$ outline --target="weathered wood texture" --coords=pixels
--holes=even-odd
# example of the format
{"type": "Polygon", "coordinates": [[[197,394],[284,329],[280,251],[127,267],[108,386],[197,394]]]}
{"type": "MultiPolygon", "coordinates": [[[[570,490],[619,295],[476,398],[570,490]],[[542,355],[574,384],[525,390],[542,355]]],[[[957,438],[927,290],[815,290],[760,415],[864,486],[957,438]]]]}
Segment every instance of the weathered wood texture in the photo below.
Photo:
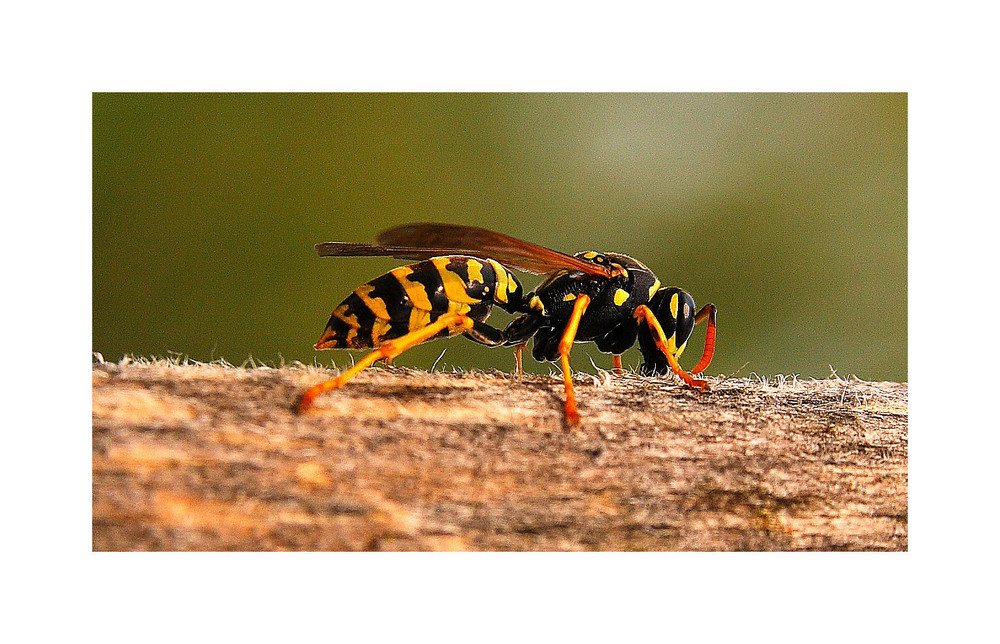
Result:
{"type": "Polygon", "coordinates": [[[93,546],[94,550],[906,550],[907,546],[907,385],[838,380],[712,380],[713,391],[702,395],[667,379],[578,375],[576,380],[584,425],[570,430],[562,424],[562,385],[558,377],[480,373],[444,374],[393,368],[368,370],[342,389],[320,397],[314,410],[301,418],[292,412],[297,394],[331,374],[313,367],[243,369],[216,365],[98,364],[93,367],[93,546]]]}

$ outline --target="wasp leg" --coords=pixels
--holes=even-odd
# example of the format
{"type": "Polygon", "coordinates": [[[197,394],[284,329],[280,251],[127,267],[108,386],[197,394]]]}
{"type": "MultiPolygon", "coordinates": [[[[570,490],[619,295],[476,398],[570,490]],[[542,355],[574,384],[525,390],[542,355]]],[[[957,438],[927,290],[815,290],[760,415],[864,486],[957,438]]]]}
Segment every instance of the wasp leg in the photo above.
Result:
{"type": "Polygon", "coordinates": [[[527,340],[515,346],[515,350],[516,372],[517,375],[523,375],[522,362],[522,353],[527,345],[527,340]]]}
{"type": "Polygon", "coordinates": [[[541,315],[531,313],[519,317],[511,321],[503,331],[506,346],[514,346],[515,350],[516,373],[522,376],[522,354],[529,340],[536,334],[544,319],[541,315]]]}
{"type": "Polygon", "coordinates": [[[612,361],[613,363],[613,373],[618,376],[624,375],[622,364],[621,355],[619,354],[615,354],[612,361]]]}
{"type": "Polygon", "coordinates": [[[575,395],[572,382],[572,376],[569,359],[570,352],[578,329],[579,323],[590,301],[590,297],[585,294],[579,294],[576,299],[572,312],[559,344],[559,352],[561,360],[566,395],[565,408],[565,416],[568,425],[576,425],[580,424],[580,416],[577,410],[575,395]]]}
{"type": "Polygon", "coordinates": [[[681,368],[674,354],[669,351],[666,337],[661,326],[652,311],[645,305],[640,305],[636,310],[634,315],[637,320],[644,321],[654,333],[654,340],[657,346],[667,359],[674,373],[680,377],[687,384],[692,387],[704,390],[708,389],[708,381],[695,379],[681,368]]]}
{"type": "Polygon", "coordinates": [[[542,327],[547,318],[543,316],[535,314],[527,314],[513,320],[506,327],[503,332],[506,338],[505,344],[508,346],[514,346],[520,344],[524,344],[535,335],[540,327],[542,327]]]}
{"type": "Polygon", "coordinates": [[[409,349],[431,338],[441,331],[447,328],[459,329],[466,331],[473,328],[475,321],[466,315],[455,313],[447,313],[442,315],[433,323],[395,339],[386,342],[337,377],[314,386],[303,393],[298,406],[298,413],[303,413],[309,409],[320,394],[341,387],[358,373],[382,358],[392,359],[409,349]]]}
{"type": "Polygon", "coordinates": [[[696,314],[695,321],[696,325],[708,318],[708,327],[706,332],[705,347],[702,357],[692,371],[692,374],[697,375],[703,372],[711,363],[714,353],[716,333],[716,308],[714,304],[707,304],[696,314]]]}
{"type": "Polygon", "coordinates": [[[473,327],[464,333],[465,337],[480,344],[491,347],[501,346],[505,343],[506,339],[504,332],[480,321],[474,321],[473,327]]]}
{"type": "MultiPolygon", "coordinates": [[[[482,322],[476,321],[472,329],[465,333],[465,337],[483,345],[493,347],[500,346],[508,344],[509,339],[506,331],[501,331],[482,322]]],[[[525,341],[515,346],[516,373],[520,376],[523,372],[522,370],[521,353],[528,342],[525,341]]]]}

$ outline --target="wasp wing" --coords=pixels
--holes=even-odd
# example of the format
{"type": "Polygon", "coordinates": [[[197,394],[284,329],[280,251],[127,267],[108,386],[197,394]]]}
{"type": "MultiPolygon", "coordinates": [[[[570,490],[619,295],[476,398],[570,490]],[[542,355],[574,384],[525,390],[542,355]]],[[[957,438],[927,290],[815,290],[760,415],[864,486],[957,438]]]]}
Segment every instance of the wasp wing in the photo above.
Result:
{"type": "Polygon", "coordinates": [[[405,259],[420,259],[443,254],[463,254],[494,259],[507,266],[535,274],[548,274],[560,270],[570,270],[612,278],[612,272],[606,267],[509,236],[482,228],[460,225],[433,223],[418,223],[404,225],[381,232],[375,237],[379,245],[354,245],[375,249],[401,251],[409,254],[382,253],[405,259]]]}
{"type": "Polygon", "coordinates": [[[469,255],[474,253],[466,249],[448,248],[423,248],[408,246],[339,242],[326,242],[315,245],[315,249],[321,257],[338,256],[348,257],[385,256],[409,260],[423,260],[442,255],[469,255]]]}

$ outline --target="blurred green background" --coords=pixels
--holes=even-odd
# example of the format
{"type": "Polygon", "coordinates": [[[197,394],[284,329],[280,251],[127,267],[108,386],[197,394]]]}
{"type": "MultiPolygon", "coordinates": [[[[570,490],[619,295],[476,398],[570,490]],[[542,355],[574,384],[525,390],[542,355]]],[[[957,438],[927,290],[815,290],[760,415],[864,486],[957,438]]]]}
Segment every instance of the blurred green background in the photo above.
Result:
{"type": "MultiPolygon", "coordinates": [[[[381,230],[404,222],[439,221],[484,226],[570,253],[589,249],[622,252],[648,264],[665,284],[688,289],[699,305],[712,301],[719,307],[718,349],[709,374],[830,376],[830,369],[869,380],[907,380],[907,99],[905,94],[782,94],[95,94],[93,100],[93,349],[109,359],[179,353],[196,360],[291,361],[350,364],[348,352],[312,350],[333,308],[357,286],[401,263],[391,259],[320,259],[312,249],[320,241],[369,241],[381,230]]],[[[427,343],[395,361],[427,369],[447,349],[437,368],[513,368],[512,352],[456,339],[427,343]]],[[[572,358],[576,369],[608,368],[611,360],[588,345],[577,345],[572,358]]],[[[690,369],[700,354],[704,331],[698,330],[683,364],[690,369]]],[[[525,368],[542,374],[556,368],[528,360],[525,368]]],[[[510,317],[498,310],[490,320],[501,328],[510,317]]],[[[635,348],[625,355],[626,366],[641,361],[635,348]]],[[[521,281],[530,289],[540,279],[526,274],[521,281]]]]}

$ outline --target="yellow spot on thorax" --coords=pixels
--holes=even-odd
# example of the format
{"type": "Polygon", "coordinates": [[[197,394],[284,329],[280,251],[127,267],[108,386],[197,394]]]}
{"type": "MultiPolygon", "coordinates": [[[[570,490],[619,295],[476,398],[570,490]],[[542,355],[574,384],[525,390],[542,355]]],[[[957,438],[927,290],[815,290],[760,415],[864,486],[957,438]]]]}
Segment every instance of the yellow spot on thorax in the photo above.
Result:
{"type": "Polygon", "coordinates": [[[536,294],[529,301],[529,307],[533,309],[537,310],[544,314],[545,310],[544,305],[540,299],[536,294]]]}
{"type": "Polygon", "coordinates": [[[562,301],[567,302],[575,300],[577,296],[573,293],[569,293],[563,297],[562,301]]]}
{"type": "Polygon", "coordinates": [[[586,252],[582,256],[586,259],[593,259],[597,257],[598,253],[591,251],[586,252]]]}
{"type": "Polygon", "coordinates": [[[659,289],[661,285],[661,281],[657,278],[654,283],[649,290],[649,298],[652,299],[655,294],[659,289]]]}
{"type": "Polygon", "coordinates": [[[423,285],[409,280],[408,276],[412,274],[413,270],[408,266],[404,266],[391,271],[391,273],[400,283],[414,307],[427,311],[432,309],[427,292],[423,285]]]}
{"type": "Polygon", "coordinates": [[[614,302],[616,306],[622,306],[629,297],[629,293],[622,289],[617,289],[614,295],[614,302]]]}

